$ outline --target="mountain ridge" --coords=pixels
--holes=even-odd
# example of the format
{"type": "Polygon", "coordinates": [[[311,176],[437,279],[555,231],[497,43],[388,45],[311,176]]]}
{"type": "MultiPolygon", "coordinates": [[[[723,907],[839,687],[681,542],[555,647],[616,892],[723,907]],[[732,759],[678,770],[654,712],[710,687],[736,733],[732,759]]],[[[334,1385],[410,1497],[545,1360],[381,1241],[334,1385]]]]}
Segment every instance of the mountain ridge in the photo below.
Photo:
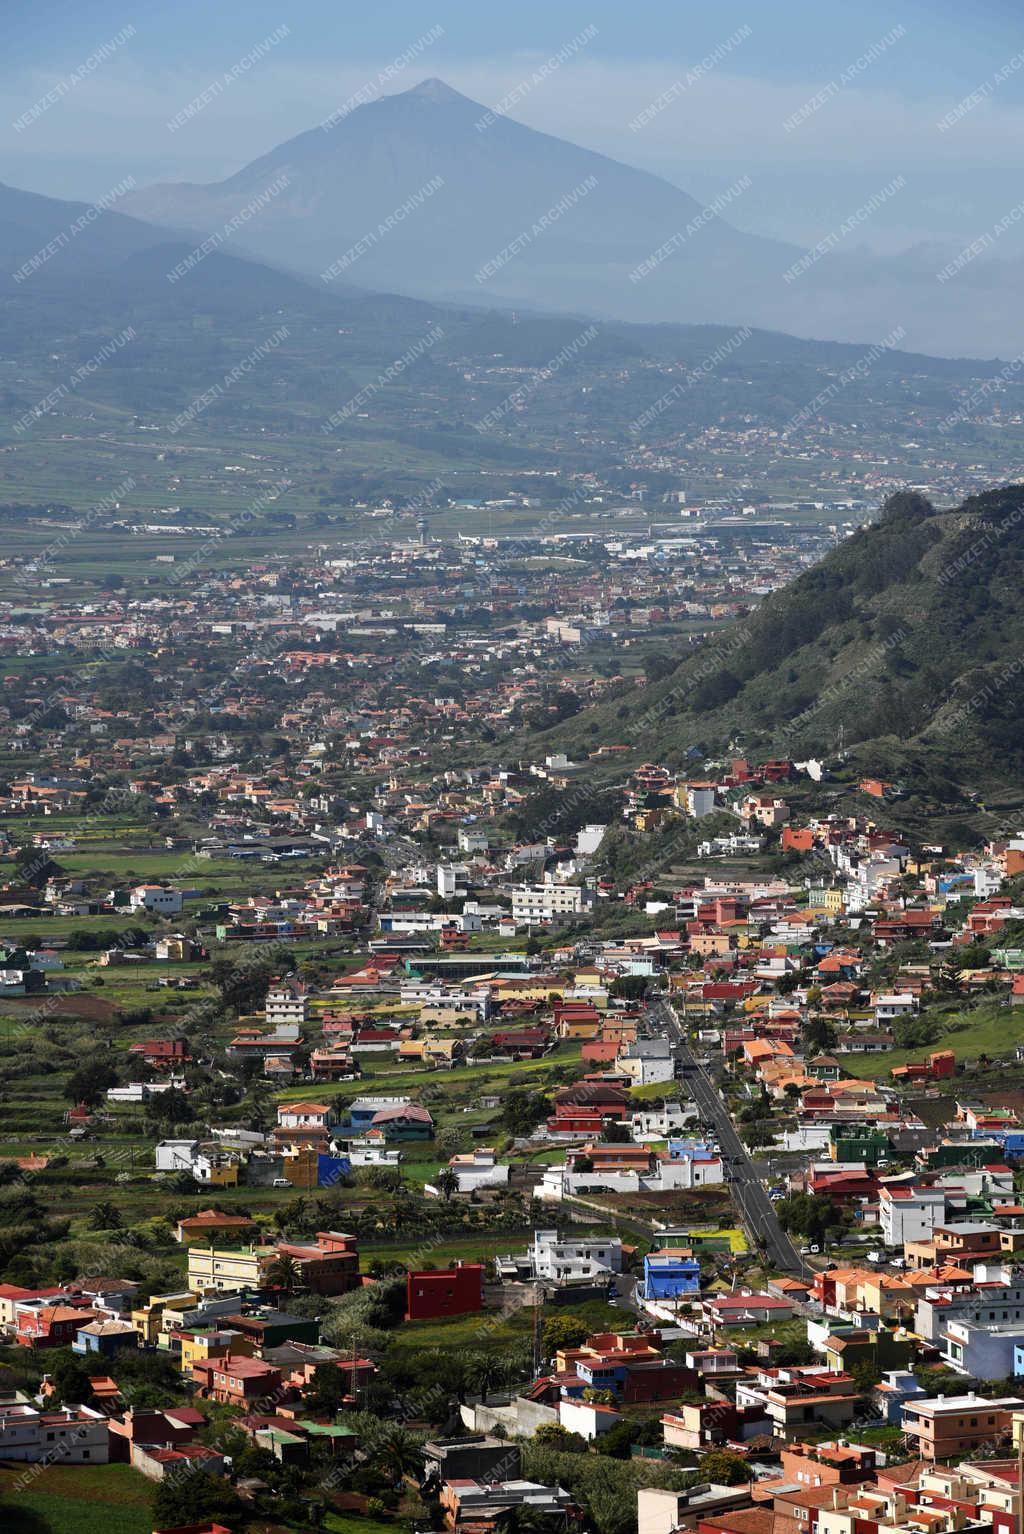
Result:
{"type": "Polygon", "coordinates": [[[1024,263],[980,260],[958,275],[955,305],[919,251],[886,258],[869,256],[829,231],[812,251],[740,230],[728,221],[729,208],[742,194],[742,177],[703,204],[670,180],[496,114],[434,78],[303,132],[258,156],[220,183],[163,183],[131,193],[124,203],[137,218],[206,236],[256,198],[275,175],[287,174],[289,185],[246,225],[238,245],[255,257],[317,281],[340,260],[351,259],[349,275],[363,285],[432,301],[519,307],[627,322],[748,324],[811,338],[873,343],[900,327],[911,350],[948,355],[1010,355],[1024,324],[1016,318],[1024,263]],[[437,177],[441,186],[414,208],[406,207],[437,177]]]}

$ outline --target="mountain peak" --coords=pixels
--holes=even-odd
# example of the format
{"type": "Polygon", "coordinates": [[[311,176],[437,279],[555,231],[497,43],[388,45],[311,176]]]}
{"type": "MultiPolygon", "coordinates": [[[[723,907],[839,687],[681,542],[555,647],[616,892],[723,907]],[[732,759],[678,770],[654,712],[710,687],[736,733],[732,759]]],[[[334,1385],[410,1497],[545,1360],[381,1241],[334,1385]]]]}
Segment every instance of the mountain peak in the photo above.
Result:
{"type": "Polygon", "coordinates": [[[438,103],[453,102],[461,102],[469,99],[437,77],[430,77],[423,80],[402,94],[410,97],[423,99],[438,103]]]}

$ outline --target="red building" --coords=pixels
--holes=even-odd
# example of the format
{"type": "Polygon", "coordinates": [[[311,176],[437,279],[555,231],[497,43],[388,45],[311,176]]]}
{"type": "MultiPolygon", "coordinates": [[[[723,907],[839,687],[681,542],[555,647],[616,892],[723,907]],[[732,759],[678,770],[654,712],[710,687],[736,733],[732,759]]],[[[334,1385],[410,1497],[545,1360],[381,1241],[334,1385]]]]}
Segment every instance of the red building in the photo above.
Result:
{"type": "Polygon", "coordinates": [[[631,1111],[631,1100],[628,1092],[614,1085],[586,1079],[574,1086],[562,1089],[555,1095],[555,1114],[546,1122],[550,1133],[599,1135],[606,1120],[625,1122],[631,1111]]]}
{"type": "Polygon", "coordinates": [[[39,1348],[69,1346],[80,1328],[99,1318],[99,1313],[91,1308],[87,1300],[69,1296],[51,1304],[42,1304],[31,1302],[16,1305],[14,1319],[16,1340],[20,1345],[39,1348]]]}
{"type": "Polygon", "coordinates": [[[949,1078],[955,1074],[956,1062],[955,1052],[948,1050],[932,1052],[927,1061],[913,1062],[892,1068],[891,1075],[897,1082],[906,1083],[935,1079],[949,1078]]]}
{"type": "Polygon", "coordinates": [[[414,1271],[407,1275],[407,1320],[433,1319],[479,1312],[483,1303],[483,1278],[484,1268],[482,1264],[457,1262],[451,1269],[414,1271]]]}
{"type": "Polygon", "coordinates": [[[153,1039],[130,1045],[130,1052],[141,1054],[145,1062],[155,1067],[164,1066],[172,1066],[189,1062],[191,1058],[188,1041],[184,1036],[166,1039],[153,1039]]]}
{"type": "Polygon", "coordinates": [[[192,1366],[192,1374],[200,1395],[227,1405],[245,1406],[264,1397],[272,1396],[281,1389],[283,1378],[281,1370],[258,1359],[229,1355],[195,1362],[192,1366]]]}

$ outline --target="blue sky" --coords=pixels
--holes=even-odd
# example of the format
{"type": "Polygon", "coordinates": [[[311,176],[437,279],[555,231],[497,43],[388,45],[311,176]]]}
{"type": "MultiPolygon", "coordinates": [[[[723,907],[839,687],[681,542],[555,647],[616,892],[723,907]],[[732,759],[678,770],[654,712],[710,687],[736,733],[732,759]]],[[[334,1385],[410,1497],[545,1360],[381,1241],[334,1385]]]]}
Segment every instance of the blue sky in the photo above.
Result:
{"type": "Polygon", "coordinates": [[[0,180],[59,196],[99,197],[122,178],[216,180],[328,114],[436,27],[444,31],[384,88],[396,91],[434,74],[489,105],[520,85],[552,54],[587,32],[571,58],[520,97],[512,116],[656,172],[703,197],[742,168],[756,183],[735,218],[749,227],[810,241],[897,171],[907,177],[907,192],[871,224],[867,237],[882,249],[938,238],[972,238],[1021,194],[1012,179],[1024,140],[1024,68],[1012,64],[1024,44],[1021,9],[1005,0],[888,0],[740,0],[632,0],[543,0],[459,0],[381,0],[371,6],[331,0],[7,0],[0,77],[7,111],[0,117],[0,180]],[[289,31],[179,132],[167,128],[176,111],[284,26],[289,31]],[[13,121],[70,76],[92,52],[127,27],[135,30],[105,61],[18,132],[13,121]],[[649,103],[741,31],[743,37],[639,130],[630,126],[649,103]],[[937,123],[969,93],[982,88],[982,100],[945,132],[937,123]],[[828,100],[795,130],[784,125],[814,94],[833,87],[828,100]]]}

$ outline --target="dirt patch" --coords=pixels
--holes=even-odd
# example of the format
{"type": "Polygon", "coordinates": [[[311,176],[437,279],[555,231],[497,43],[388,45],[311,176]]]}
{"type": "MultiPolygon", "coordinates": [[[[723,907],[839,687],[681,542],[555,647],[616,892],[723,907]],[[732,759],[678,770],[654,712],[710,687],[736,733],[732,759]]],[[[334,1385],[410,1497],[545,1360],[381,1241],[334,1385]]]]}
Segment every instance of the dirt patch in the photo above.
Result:
{"type": "Polygon", "coordinates": [[[121,1009],[111,1002],[91,994],[70,993],[66,995],[43,995],[20,998],[6,998],[3,1003],[3,1012],[15,1019],[25,1014],[42,1014],[40,1021],[56,1017],[73,1017],[89,1019],[96,1021],[112,1021],[121,1017],[121,1009]]]}

